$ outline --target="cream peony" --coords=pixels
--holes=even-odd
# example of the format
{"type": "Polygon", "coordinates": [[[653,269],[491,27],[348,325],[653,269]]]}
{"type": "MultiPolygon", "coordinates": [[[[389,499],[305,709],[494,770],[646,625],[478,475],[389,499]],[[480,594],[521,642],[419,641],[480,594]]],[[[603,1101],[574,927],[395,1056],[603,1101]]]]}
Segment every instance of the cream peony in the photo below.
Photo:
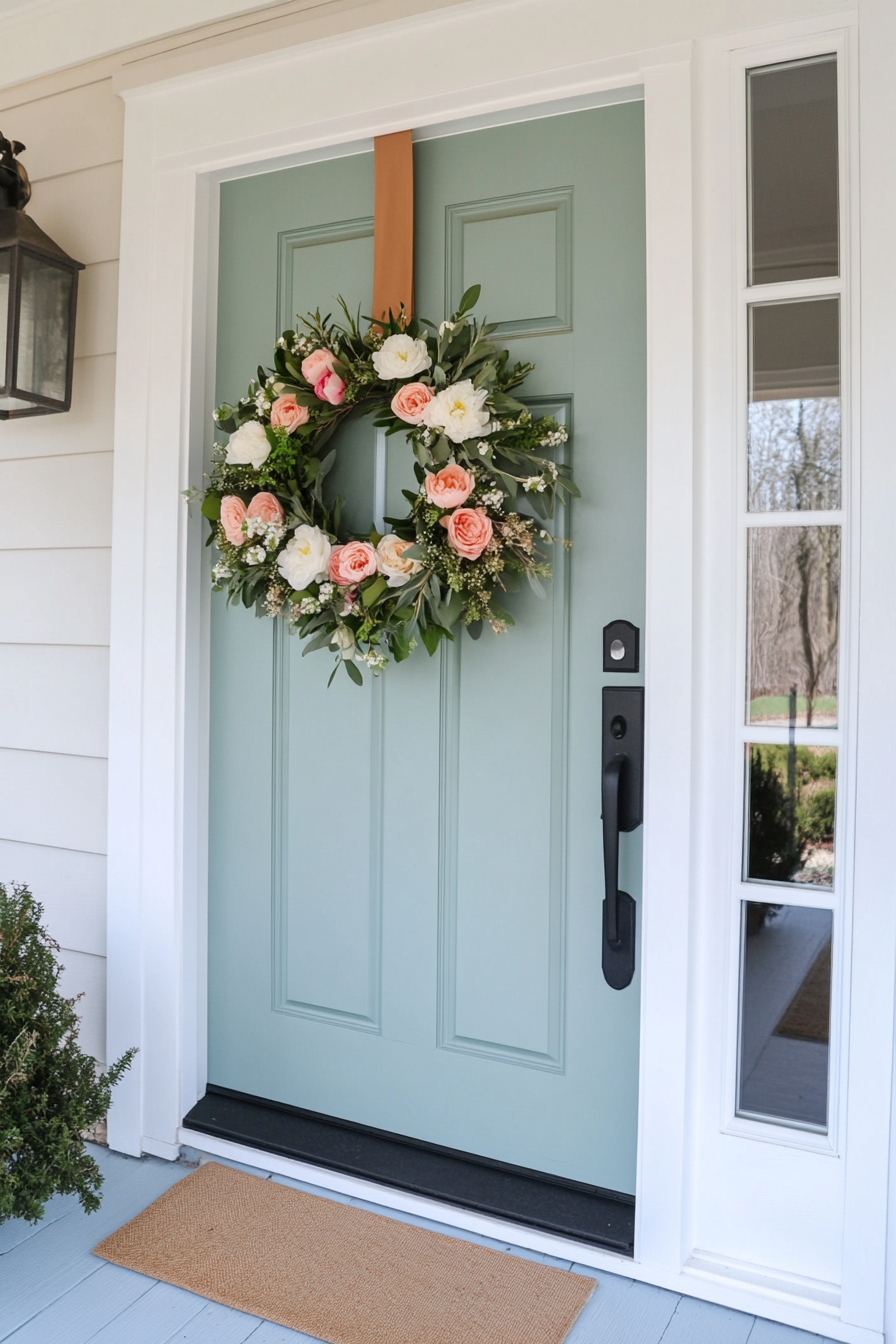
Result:
{"type": "Polygon", "coordinates": [[[405,334],[394,334],[385,340],[380,350],[373,353],[372,362],[380,379],[385,381],[408,378],[429,368],[432,362],[425,341],[415,339],[405,334]]]}
{"type": "Polygon", "coordinates": [[[487,398],[487,389],[475,389],[472,380],[465,380],[442,390],[425,406],[423,413],[423,424],[443,433],[452,443],[460,443],[467,439],[489,434],[489,413],[482,408],[487,398]]]}
{"type": "Polygon", "coordinates": [[[227,446],[226,461],[227,465],[252,465],[257,471],[266,460],[271,449],[264,427],[257,421],[252,420],[243,424],[232,434],[227,446]]]}
{"type": "Polygon", "coordinates": [[[401,539],[391,532],[382,537],[377,546],[377,567],[381,575],[386,576],[388,588],[402,587],[415,574],[421,569],[421,561],[414,559],[405,559],[403,553],[415,543],[401,539]]]}
{"type": "Polygon", "coordinates": [[[314,581],[319,582],[327,577],[327,570],[332,547],[325,534],[317,527],[304,524],[298,526],[277,560],[278,569],[294,590],[301,591],[314,581]]]}

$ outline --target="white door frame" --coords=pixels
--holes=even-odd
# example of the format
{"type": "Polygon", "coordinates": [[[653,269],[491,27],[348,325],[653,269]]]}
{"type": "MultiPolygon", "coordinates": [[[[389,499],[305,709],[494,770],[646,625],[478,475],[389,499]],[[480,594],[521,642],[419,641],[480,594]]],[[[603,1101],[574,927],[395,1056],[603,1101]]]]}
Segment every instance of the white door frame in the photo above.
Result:
{"type": "MultiPolygon", "coordinates": [[[[786,1288],[777,1294],[734,1273],[706,1277],[688,1270],[690,1221],[701,1178],[692,1127],[693,1033],[700,965],[691,917],[699,875],[692,872],[692,763],[694,751],[692,670],[699,647],[693,616],[695,523],[693,222],[692,89],[699,86],[691,41],[651,48],[651,29],[667,38],[668,28],[647,15],[638,49],[620,58],[619,34],[596,20],[592,0],[481,0],[462,6],[125,91],[126,108],[115,439],[110,720],[108,1058],[137,1043],[141,1053],[115,1095],[109,1139],[121,1151],[175,1157],[184,1138],[180,1119],[205,1090],[205,953],[208,690],[208,586],[202,521],[189,515],[179,492],[200,482],[213,402],[217,201],[220,180],[334,154],[377,134],[642,85],[645,105],[647,202],[648,541],[646,638],[647,740],[642,931],[640,1098],[635,1261],[576,1244],[576,1259],[855,1342],[881,1339],[878,1330],[843,1322],[786,1288]],[[389,68],[403,72],[396,89],[381,77],[389,68]]],[[[449,1208],[439,1218],[557,1252],[562,1239],[449,1208]]],[[[359,1182],[380,1203],[419,1208],[421,1200],[359,1182]]],[[[317,1170],[317,1184],[345,1190],[348,1179],[317,1170]]],[[[886,1152],[874,1149],[877,1188],[886,1178],[886,1152]]],[[[852,1203],[860,1212],[868,1192],[857,1186],[852,1203]]],[[[266,1154],[265,1166],[295,1169],[266,1154]]],[[[882,1285],[871,1316],[882,1311],[882,1285]]]]}

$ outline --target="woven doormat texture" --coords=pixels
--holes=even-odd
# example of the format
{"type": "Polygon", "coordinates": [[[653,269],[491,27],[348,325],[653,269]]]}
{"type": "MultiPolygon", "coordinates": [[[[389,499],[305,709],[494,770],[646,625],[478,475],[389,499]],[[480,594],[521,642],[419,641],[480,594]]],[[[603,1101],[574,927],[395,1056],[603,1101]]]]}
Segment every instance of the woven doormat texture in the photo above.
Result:
{"type": "Polygon", "coordinates": [[[155,1202],[94,1249],[96,1256],[243,1311],[336,1344],[561,1344],[596,1285],[593,1280],[292,1189],[215,1163],[207,1163],[172,1187],[155,1202]]]}

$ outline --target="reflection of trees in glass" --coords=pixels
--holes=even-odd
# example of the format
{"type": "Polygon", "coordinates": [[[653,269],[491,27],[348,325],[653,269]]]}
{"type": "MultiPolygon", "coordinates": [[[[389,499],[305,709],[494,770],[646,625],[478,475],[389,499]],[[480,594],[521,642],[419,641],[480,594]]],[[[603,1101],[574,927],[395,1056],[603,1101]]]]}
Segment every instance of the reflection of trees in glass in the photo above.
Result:
{"type": "Polygon", "coordinates": [[[756,881],[799,882],[828,886],[832,884],[836,788],[837,749],[773,744],[751,744],[749,751],[748,836],[747,877],[756,881]]]}
{"type": "Polygon", "coordinates": [[[836,724],[840,569],[840,531],[838,527],[751,528],[749,564],[750,630],[749,696],[751,721],[787,720],[795,707],[797,722],[836,724]],[[788,703],[792,691],[796,691],[796,704],[788,703]]]}
{"type": "Polygon", "coordinates": [[[767,512],[833,509],[840,507],[841,414],[839,397],[817,397],[795,400],[757,400],[749,405],[749,507],[751,512],[767,512]]]}

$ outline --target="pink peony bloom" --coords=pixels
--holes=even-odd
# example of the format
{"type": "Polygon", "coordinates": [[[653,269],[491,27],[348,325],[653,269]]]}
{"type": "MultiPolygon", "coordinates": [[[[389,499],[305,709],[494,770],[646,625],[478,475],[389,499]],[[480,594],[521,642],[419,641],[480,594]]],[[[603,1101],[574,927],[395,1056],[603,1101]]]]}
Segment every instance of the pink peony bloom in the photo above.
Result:
{"type": "Polygon", "coordinates": [[[258,518],[267,524],[282,522],[285,516],[284,509],[274,495],[268,492],[260,492],[253,497],[248,507],[247,516],[253,518],[258,518]]]}
{"type": "Polygon", "coordinates": [[[307,407],[298,405],[294,394],[283,394],[276,399],[271,408],[270,421],[272,428],[284,428],[289,434],[298,427],[307,423],[309,419],[309,411],[307,407]]]}
{"type": "Polygon", "coordinates": [[[329,560],[329,576],[331,581],[342,587],[355,587],[364,579],[377,572],[377,553],[369,543],[360,541],[352,541],[344,545],[333,548],[329,560]]]}
{"type": "Polygon", "coordinates": [[[449,543],[459,555],[470,560],[476,560],[487,547],[493,536],[493,525],[484,508],[458,508],[450,515],[439,520],[447,528],[449,543]]]}
{"type": "Polygon", "coordinates": [[[242,530],[242,525],[247,516],[246,506],[238,496],[224,496],[221,502],[220,522],[228,542],[235,546],[241,546],[247,539],[242,530]]]}
{"type": "Polygon", "coordinates": [[[451,463],[436,473],[427,473],[425,483],[427,497],[430,502],[442,508],[455,508],[465,503],[475,487],[475,479],[472,474],[459,465],[451,463]]]}
{"type": "Polygon", "coordinates": [[[319,399],[324,400],[333,405],[341,405],[345,395],[345,382],[331,370],[323,374],[314,385],[314,392],[319,399]]]}
{"type": "Polygon", "coordinates": [[[332,371],[335,361],[335,357],[332,352],[324,349],[317,349],[303,360],[301,366],[302,375],[308,383],[314,386],[325,372],[332,371]]]}
{"type": "Polygon", "coordinates": [[[404,384],[391,400],[391,409],[396,416],[407,423],[414,425],[422,423],[425,407],[433,398],[433,394],[430,388],[419,382],[404,384]]]}

